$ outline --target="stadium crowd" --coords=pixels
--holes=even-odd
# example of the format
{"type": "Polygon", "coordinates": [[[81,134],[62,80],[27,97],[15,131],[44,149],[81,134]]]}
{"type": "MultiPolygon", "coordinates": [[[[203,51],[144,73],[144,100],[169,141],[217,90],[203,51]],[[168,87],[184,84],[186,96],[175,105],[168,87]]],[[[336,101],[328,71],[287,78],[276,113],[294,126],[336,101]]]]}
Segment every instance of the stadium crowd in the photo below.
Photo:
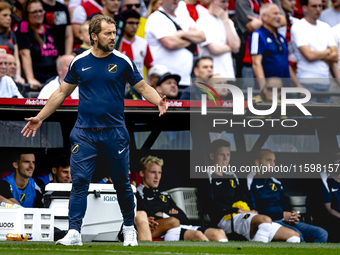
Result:
{"type": "MultiPolygon", "coordinates": [[[[304,0],[300,2],[293,0],[205,0],[200,2],[195,0],[180,1],[166,0],[69,0],[15,0],[0,3],[0,98],[31,98],[48,99],[61,84],[73,60],[91,48],[89,29],[89,20],[99,13],[113,17],[116,23],[115,49],[127,55],[135,64],[139,72],[160,95],[175,100],[198,100],[203,92],[196,86],[196,82],[210,83],[210,79],[214,79],[212,85],[228,83],[238,85],[242,90],[251,87],[261,91],[253,100],[272,102],[273,87],[277,89],[278,101],[282,87],[296,87],[305,88],[312,92],[325,92],[340,91],[340,63],[339,59],[340,43],[340,1],[324,2],[320,0],[304,0]]],[[[201,226],[191,226],[185,214],[165,191],[158,190],[164,160],[151,156],[141,159],[141,182],[137,188],[137,212],[135,220],[139,240],[150,240],[161,236],[168,241],[179,240],[228,241],[229,235],[235,233],[250,241],[323,242],[329,241],[338,242],[337,228],[340,218],[340,179],[338,175],[323,176],[320,180],[320,188],[315,201],[328,217],[316,217],[316,226],[301,222],[299,213],[290,209],[283,200],[283,187],[273,174],[249,176],[246,190],[242,188],[236,175],[225,176],[217,172],[210,175],[199,187],[198,198],[212,221],[208,228],[201,226]]],[[[43,207],[44,186],[51,182],[71,183],[69,157],[64,155],[57,155],[51,163],[51,170],[34,179],[35,155],[30,150],[18,153],[13,163],[14,170],[2,175],[0,182],[0,202],[14,203],[24,207],[43,207]]],[[[214,141],[209,156],[213,165],[228,166],[230,159],[230,144],[225,141],[214,141]]],[[[254,160],[255,164],[275,165],[275,153],[268,150],[261,150],[254,160]]],[[[129,99],[144,99],[127,83],[124,98],[129,99]]],[[[222,100],[231,99],[228,90],[215,88],[222,100]]],[[[332,99],[315,95],[311,101],[327,103],[332,99]]],[[[77,88],[68,98],[75,99],[81,98],[81,91],[77,88]]],[[[334,158],[334,162],[340,162],[339,152],[334,158]]]]}
{"type": "MultiPolygon", "coordinates": [[[[182,1],[159,0],[155,1],[131,0],[73,0],[69,1],[59,0],[8,0],[0,3],[0,46],[1,70],[0,97],[7,98],[31,98],[48,99],[62,81],[72,60],[70,55],[76,56],[91,48],[90,36],[88,30],[89,22],[96,13],[111,16],[116,22],[115,49],[127,55],[135,64],[148,83],[161,95],[166,95],[168,99],[195,100],[201,91],[192,87],[190,96],[190,85],[198,85],[192,78],[204,79],[200,81],[214,85],[213,80],[208,80],[217,76],[243,89],[250,87],[256,89],[257,96],[264,93],[267,78],[276,77],[282,79],[282,86],[305,88],[315,94],[310,101],[327,102],[339,102],[338,97],[331,97],[331,92],[338,93],[340,89],[340,63],[338,55],[340,48],[339,30],[340,26],[340,6],[337,1],[305,0],[301,1],[289,0],[238,0],[182,1]],[[200,67],[201,59],[208,59],[212,61],[212,65],[200,67]],[[318,97],[318,93],[325,92],[326,96],[318,97]]],[[[125,99],[142,99],[132,86],[126,84],[125,99]]],[[[77,89],[69,98],[78,99],[79,93],[77,89]]]]}

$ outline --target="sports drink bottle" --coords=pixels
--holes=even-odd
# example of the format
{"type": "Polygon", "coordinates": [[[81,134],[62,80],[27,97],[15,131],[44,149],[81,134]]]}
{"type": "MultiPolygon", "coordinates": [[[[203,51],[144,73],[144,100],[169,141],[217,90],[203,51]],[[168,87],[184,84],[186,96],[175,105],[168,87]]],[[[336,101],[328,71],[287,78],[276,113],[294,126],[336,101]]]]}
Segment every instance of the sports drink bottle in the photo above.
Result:
{"type": "Polygon", "coordinates": [[[6,235],[6,240],[9,241],[25,241],[32,240],[32,237],[26,234],[13,234],[11,233],[6,235]]]}

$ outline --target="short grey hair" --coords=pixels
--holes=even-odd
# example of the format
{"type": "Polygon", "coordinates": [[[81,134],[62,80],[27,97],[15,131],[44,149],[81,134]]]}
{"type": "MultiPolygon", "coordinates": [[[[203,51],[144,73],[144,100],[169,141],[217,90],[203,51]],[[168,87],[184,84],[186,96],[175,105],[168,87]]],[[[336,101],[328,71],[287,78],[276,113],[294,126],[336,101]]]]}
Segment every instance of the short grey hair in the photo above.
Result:
{"type": "Polygon", "coordinates": [[[56,62],[56,66],[57,68],[61,68],[63,65],[64,64],[63,59],[68,56],[70,56],[74,57],[75,56],[68,54],[64,54],[66,55],[63,55],[57,58],[56,62]]]}
{"type": "Polygon", "coordinates": [[[62,63],[61,58],[63,57],[61,56],[57,58],[56,63],[57,68],[61,67],[62,63]]]}
{"type": "Polygon", "coordinates": [[[260,9],[260,18],[262,18],[263,14],[268,13],[270,9],[274,4],[268,3],[264,4],[263,4],[260,9]]]}

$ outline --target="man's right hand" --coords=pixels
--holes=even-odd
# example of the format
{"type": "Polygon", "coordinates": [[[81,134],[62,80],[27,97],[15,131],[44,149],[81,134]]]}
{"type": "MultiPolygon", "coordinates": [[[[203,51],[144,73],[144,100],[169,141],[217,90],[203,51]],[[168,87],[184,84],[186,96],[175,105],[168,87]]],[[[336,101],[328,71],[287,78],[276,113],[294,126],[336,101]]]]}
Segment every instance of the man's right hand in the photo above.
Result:
{"type": "Polygon", "coordinates": [[[178,214],[178,210],[177,210],[173,208],[169,210],[169,214],[178,214]]]}
{"type": "Polygon", "coordinates": [[[248,15],[247,17],[250,21],[247,23],[246,28],[249,33],[253,32],[254,31],[259,29],[262,25],[262,20],[258,18],[248,15]]]}
{"type": "Polygon", "coordinates": [[[285,221],[292,224],[296,224],[300,221],[299,216],[300,218],[300,214],[296,213],[298,212],[292,211],[291,212],[285,211],[283,214],[284,218],[284,222],[285,221]]]}
{"type": "Polygon", "coordinates": [[[177,30],[174,34],[174,36],[176,36],[183,39],[183,38],[185,35],[187,33],[182,30],[177,30]]]}
{"type": "Polygon", "coordinates": [[[239,208],[237,213],[249,213],[252,212],[247,210],[241,209],[239,208]]]}
{"type": "Polygon", "coordinates": [[[151,232],[155,231],[156,230],[158,225],[160,224],[154,220],[154,217],[148,217],[148,220],[151,232]]]}
{"type": "Polygon", "coordinates": [[[25,84],[25,79],[18,75],[19,76],[15,76],[14,79],[14,81],[18,83],[25,84]]]}
{"type": "Polygon", "coordinates": [[[229,18],[228,11],[224,11],[221,7],[214,3],[212,3],[213,7],[211,11],[213,13],[210,13],[214,16],[219,18],[223,21],[228,20],[229,18]]]}
{"type": "Polygon", "coordinates": [[[162,212],[158,212],[154,214],[157,216],[163,218],[163,213],[162,212]]]}
{"type": "Polygon", "coordinates": [[[332,61],[328,61],[326,58],[332,53],[332,51],[329,47],[323,52],[326,52],[324,53],[328,55],[324,58],[322,59],[321,60],[327,63],[328,64],[332,63],[332,61]]]}
{"type": "Polygon", "coordinates": [[[41,87],[41,83],[37,80],[34,78],[32,79],[28,79],[28,84],[29,84],[31,89],[36,90],[40,89],[41,87]]]}
{"type": "Polygon", "coordinates": [[[158,105],[159,113],[160,111],[159,116],[161,116],[166,113],[167,109],[168,109],[168,105],[166,101],[166,96],[162,96],[164,97],[159,101],[158,105]]]}
{"type": "Polygon", "coordinates": [[[36,132],[40,127],[42,124],[42,120],[40,118],[36,117],[33,117],[29,118],[25,118],[26,122],[27,120],[28,122],[22,130],[21,133],[22,133],[24,137],[28,138],[31,134],[33,131],[32,137],[35,137],[36,132]]]}

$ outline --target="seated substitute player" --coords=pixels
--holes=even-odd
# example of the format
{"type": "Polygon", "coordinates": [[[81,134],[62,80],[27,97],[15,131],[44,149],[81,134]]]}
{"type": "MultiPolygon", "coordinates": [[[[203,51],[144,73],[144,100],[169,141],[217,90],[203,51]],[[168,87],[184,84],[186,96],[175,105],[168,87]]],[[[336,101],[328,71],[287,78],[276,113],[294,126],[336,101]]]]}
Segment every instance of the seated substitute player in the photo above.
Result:
{"type": "Polygon", "coordinates": [[[251,210],[248,200],[243,191],[241,190],[237,176],[233,173],[219,171],[217,167],[223,168],[228,166],[230,161],[230,142],[220,139],[212,142],[210,150],[210,157],[212,164],[217,170],[213,173],[209,173],[209,179],[205,180],[205,184],[200,185],[198,189],[198,196],[201,201],[203,207],[206,208],[212,222],[212,224],[224,230],[228,234],[234,232],[245,237],[248,241],[258,241],[266,243],[272,241],[283,241],[296,243],[300,242],[300,238],[297,232],[273,222],[270,217],[258,214],[255,210],[251,210]]]}
{"type": "Polygon", "coordinates": [[[43,207],[42,200],[43,196],[40,188],[36,184],[32,177],[35,169],[35,156],[33,153],[24,151],[26,152],[17,153],[13,166],[15,168],[15,172],[8,175],[1,180],[0,181],[0,195],[15,204],[18,204],[24,207],[30,208],[37,207],[43,207]]]}
{"type": "MultiPolygon", "coordinates": [[[[328,232],[322,228],[305,223],[299,221],[300,215],[296,212],[289,209],[284,200],[284,194],[283,187],[280,181],[273,177],[273,173],[269,172],[265,174],[257,173],[250,173],[247,178],[247,185],[250,192],[252,206],[261,213],[270,217],[275,222],[294,230],[299,233],[302,242],[327,242],[328,232]]],[[[267,170],[271,167],[275,167],[275,162],[276,160],[274,152],[268,149],[262,149],[255,159],[256,166],[267,166],[267,170]]]]}
{"type": "MultiPolygon", "coordinates": [[[[134,219],[134,222],[137,228],[137,241],[152,241],[152,239],[161,236],[165,233],[170,229],[181,226],[179,220],[173,217],[171,217],[164,219],[160,219],[156,221],[154,217],[148,217],[145,211],[138,210],[134,219]]],[[[132,174],[129,169],[129,176],[131,184],[135,186],[142,181],[132,179],[134,174],[132,174]]],[[[104,184],[112,184],[112,181],[110,177],[105,177],[97,183],[104,184]]]]}
{"type": "Polygon", "coordinates": [[[66,236],[55,244],[68,245],[82,245],[80,232],[87,205],[87,194],[91,178],[99,159],[103,156],[107,163],[107,169],[117,192],[118,201],[123,218],[123,224],[124,246],[138,246],[136,232],[134,228],[134,196],[128,176],[129,152],[129,135],[124,122],[124,96],[125,86],[127,82],[148,101],[158,107],[159,116],[165,114],[168,106],[165,97],[161,98],[154,89],[145,82],[139,73],[134,63],[125,55],[114,49],[116,37],[116,27],[114,18],[98,14],[93,17],[90,22],[89,31],[93,48],[75,57],[70,65],[68,73],[60,86],[51,96],[42,110],[35,117],[25,118],[28,122],[22,131],[23,136],[28,137],[32,134],[34,136],[44,120],[50,116],[57,109],[79,84],[79,98],[78,117],[75,125],[70,134],[71,150],[71,164],[72,188],[69,201],[69,230],[66,236]]]}
{"type": "Polygon", "coordinates": [[[159,183],[161,179],[162,172],[163,160],[153,156],[149,156],[141,159],[141,163],[143,166],[143,170],[139,171],[142,178],[142,183],[138,186],[136,195],[137,199],[137,209],[146,212],[148,216],[154,217],[156,221],[174,217],[178,219],[181,224],[180,226],[169,230],[165,233],[164,240],[169,241],[187,240],[214,241],[227,242],[228,240],[224,232],[217,229],[204,229],[199,226],[191,226],[188,219],[182,210],[178,207],[167,192],[158,190],[159,183]]]}
{"type": "Polygon", "coordinates": [[[49,173],[45,175],[37,177],[36,180],[37,185],[41,188],[43,195],[45,192],[45,186],[50,183],[71,183],[70,162],[70,157],[65,155],[55,155],[53,156],[51,173],[49,173]]]}
{"type": "Polygon", "coordinates": [[[319,186],[314,189],[313,199],[313,203],[312,207],[315,207],[315,214],[313,214],[316,223],[327,230],[329,234],[328,238],[328,242],[340,242],[339,230],[340,224],[340,175],[339,170],[335,170],[337,166],[340,162],[340,150],[335,155],[335,159],[333,158],[334,165],[329,170],[331,170],[328,177],[326,173],[321,173],[321,178],[319,182],[319,186]],[[318,203],[315,203],[315,198],[317,198],[318,203]]]}
{"type": "Polygon", "coordinates": [[[138,210],[136,214],[135,221],[136,226],[138,231],[137,240],[144,241],[152,241],[152,238],[157,238],[163,236],[165,241],[171,241],[171,230],[180,228],[180,222],[177,218],[173,217],[163,218],[155,220],[155,217],[148,216],[145,211],[138,210]]]}

